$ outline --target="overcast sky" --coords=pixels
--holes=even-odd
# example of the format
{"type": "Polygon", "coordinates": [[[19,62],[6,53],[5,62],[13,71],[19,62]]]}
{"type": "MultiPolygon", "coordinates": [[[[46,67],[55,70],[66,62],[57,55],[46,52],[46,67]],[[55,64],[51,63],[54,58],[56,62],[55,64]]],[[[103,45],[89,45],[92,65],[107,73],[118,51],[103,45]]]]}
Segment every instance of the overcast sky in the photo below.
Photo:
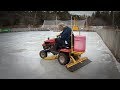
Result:
{"type": "Polygon", "coordinates": [[[87,15],[90,15],[91,16],[93,12],[96,12],[94,11],[69,11],[69,13],[76,15],[85,15],[83,14],[87,15]]]}

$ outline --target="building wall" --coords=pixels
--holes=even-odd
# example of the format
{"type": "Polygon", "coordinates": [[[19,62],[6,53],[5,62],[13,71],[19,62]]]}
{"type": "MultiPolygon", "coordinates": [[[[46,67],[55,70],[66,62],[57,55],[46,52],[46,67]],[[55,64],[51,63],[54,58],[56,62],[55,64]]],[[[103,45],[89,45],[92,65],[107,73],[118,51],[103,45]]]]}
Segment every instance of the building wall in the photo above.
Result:
{"type": "Polygon", "coordinates": [[[108,29],[103,28],[99,29],[96,29],[96,32],[100,35],[104,42],[108,47],[114,55],[116,58],[117,59],[120,61],[120,30],[115,29],[117,30],[112,29],[108,29]]]}

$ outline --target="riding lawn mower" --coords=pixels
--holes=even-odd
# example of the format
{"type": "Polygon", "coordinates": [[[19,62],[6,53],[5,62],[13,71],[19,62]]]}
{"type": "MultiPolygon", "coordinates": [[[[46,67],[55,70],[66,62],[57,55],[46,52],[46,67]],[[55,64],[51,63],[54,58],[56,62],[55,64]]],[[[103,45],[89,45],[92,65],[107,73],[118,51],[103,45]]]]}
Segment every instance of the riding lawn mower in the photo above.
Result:
{"type": "MultiPolygon", "coordinates": [[[[68,70],[71,72],[75,71],[80,68],[79,66],[83,63],[89,59],[86,57],[81,57],[81,55],[85,52],[86,46],[86,36],[76,35],[77,36],[72,35],[74,33],[71,33],[71,43],[70,47],[66,46],[68,45],[61,46],[61,49],[56,50],[55,46],[56,42],[56,38],[49,39],[45,41],[44,42],[42,45],[43,46],[43,50],[41,50],[39,54],[41,58],[43,58],[45,60],[55,60],[57,59],[60,64],[65,66],[67,69],[68,70]],[[52,53],[53,54],[52,58],[51,55],[49,58],[48,53],[52,53]]],[[[57,38],[59,38],[58,36],[57,38]]]]}

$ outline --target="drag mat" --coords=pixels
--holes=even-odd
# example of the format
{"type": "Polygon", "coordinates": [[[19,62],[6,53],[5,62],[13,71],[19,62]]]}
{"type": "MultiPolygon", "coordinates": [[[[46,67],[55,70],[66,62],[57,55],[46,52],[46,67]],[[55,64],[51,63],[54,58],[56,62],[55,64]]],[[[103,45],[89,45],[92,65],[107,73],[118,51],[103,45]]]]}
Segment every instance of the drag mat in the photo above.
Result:
{"type": "Polygon", "coordinates": [[[92,62],[93,61],[91,61],[88,59],[86,60],[81,63],[79,63],[75,65],[68,68],[66,66],[67,70],[69,70],[71,72],[73,72],[87,65],[92,62]]]}

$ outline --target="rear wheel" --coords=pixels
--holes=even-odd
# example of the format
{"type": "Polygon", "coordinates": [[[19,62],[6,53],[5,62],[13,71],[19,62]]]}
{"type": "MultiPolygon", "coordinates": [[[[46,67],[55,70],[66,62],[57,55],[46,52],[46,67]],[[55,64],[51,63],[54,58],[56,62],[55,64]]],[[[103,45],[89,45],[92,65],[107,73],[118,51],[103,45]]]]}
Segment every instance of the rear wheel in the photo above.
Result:
{"type": "Polygon", "coordinates": [[[46,53],[43,49],[42,52],[41,50],[39,54],[41,58],[43,58],[47,57],[47,51],[46,53]]]}
{"type": "Polygon", "coordinates": [[[58,61],[61,65],[65,65],[69,63],[70,59],[68,54],[62,53],[61,52],[58,56],[58,61]]]}

